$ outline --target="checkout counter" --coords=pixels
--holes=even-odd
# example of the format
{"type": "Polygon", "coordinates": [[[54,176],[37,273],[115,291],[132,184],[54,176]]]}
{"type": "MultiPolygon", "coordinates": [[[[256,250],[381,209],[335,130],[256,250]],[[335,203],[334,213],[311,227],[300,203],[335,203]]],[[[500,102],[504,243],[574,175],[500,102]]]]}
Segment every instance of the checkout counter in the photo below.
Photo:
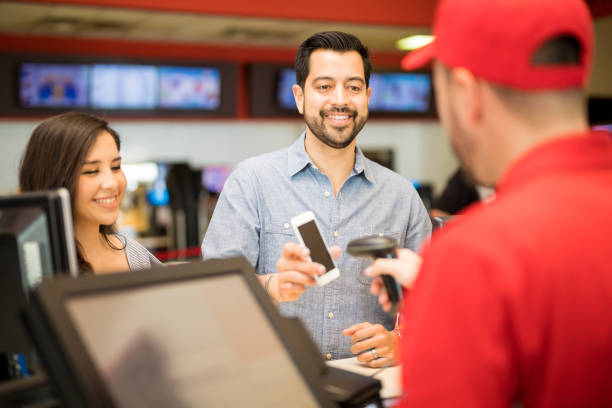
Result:
{"type": "Polygon", "coordinates": [[[237,258],[184,264],[150,270],[145,273],[125,273],[97,276],[84,276],[77,279],[66,277],[43,281],[31,294],[25,317],[26,324],[49,378],[39,373],[30,378],[0,384],[0,400],[7,406],[32,398],[43,398],[36,406],[138,407],[239,406],[314,406],[386,406],[380,399],[381,379],[384,386],[382,397],[398,396],[399,368],[372,369],[361,367],[353,358],[324,364],[320,353],[299,321],[282,317],[257,280],[252,268],[244,258],[237,258]]]}

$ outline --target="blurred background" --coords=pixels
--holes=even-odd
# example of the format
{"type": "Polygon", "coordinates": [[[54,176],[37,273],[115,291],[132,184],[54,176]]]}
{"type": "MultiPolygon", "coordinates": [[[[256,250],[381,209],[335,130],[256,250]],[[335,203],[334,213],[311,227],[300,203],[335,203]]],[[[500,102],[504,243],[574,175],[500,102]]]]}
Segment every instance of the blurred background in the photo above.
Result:
{"type": "MultiPolygon", "coordinates": [[[[34,127],[48,116],[70,110],[80,110],[104,116],[122,136],[122,154],[128,187],[119,222],[121,232],[138,239],[164,261],[199,257],[200,243],[226,177],[240,160],[290,145],[305,127],[292,102],[291,86],[295,80],[292,64],[297,46],[314,32],[339,29],[356,35],[371,49],[374,71],[371,82],[370,120],[357,139],[365,154],[413,181],[428,208],[458,166],[436,115],[430,72],[402,73],[399,63],[408,50],[405,38],[419,41],[430,32],[436,0],[383,0],[375,2],[334,3],[322,0],[297,3],[277,0],[220,2],[141,0],[49,0],[45,1],[0,1],[0,194],[10,194],[17,189],[17,171],[21,154],[34,127]]],[[[589,91],[589,114],[592,125],[612,125],[612,0],[586,1],[595,19],[596,51],[589,91]]]]}

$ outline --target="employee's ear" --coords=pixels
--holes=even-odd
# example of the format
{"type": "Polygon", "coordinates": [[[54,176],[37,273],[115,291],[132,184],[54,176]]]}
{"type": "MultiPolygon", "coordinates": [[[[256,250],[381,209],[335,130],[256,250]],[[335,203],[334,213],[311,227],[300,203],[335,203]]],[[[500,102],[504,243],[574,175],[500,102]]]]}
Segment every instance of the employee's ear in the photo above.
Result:
{"type": "Polygon", "coordinates": [[[304,98],[303,89],[298,85],[296,84],[292,86],[292,89],[297,108],[300,114],[303,114],[304,109],[303,104],[304,98]]]}
{"type": "Polygon", "coordinates": [[[455,107],[455,111],[457,115],[461,125],[465,129],[471,129],[473,126],[478,125],[482,118],[482,91],[478,80],[469,70],[462,68],[456,68],[451,71],[451,86],[453,89],[452,96],[455,107]]]}

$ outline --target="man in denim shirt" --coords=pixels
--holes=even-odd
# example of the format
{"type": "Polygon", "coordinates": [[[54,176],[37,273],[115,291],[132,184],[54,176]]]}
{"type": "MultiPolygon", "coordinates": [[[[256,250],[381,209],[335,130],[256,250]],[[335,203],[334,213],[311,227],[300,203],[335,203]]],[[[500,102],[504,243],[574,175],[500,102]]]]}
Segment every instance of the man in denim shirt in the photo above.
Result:
{"type": "Polygon", "coordinates": [[[347,358],[357,353],[359,360],[373,367],[380,367],[396,360],[397,333],[393,331],[395,317],[385,313],[369,293],[369,279],[362,273],[369,261],[340,253],[350,240],[372,234],[383,234],[397,238],[399,246],[416,250],[431,232],[431,224],[426,210],[411,183],[406,179],[366,158],[356,146],[356,136],[366,123],[368,115],[370,63],[367,48],[354,36],[338,32],[322,32],[309,37],[298,49],[295,62],[297,84],[293,88],[296,105],[306,121],[306,130],[293,145],[288,148],[246,160],[240,164],[228,179],[216,207],[202,246],[204,259],[244,255],[254,265],[261,281],[284,314],[301,318],[327,359],[347,358]],[[337,260],[341,276],[325,286],[314,286],[314,275],[324,272],[324,266],[308,261],[308,251],[298,244],[290,224],[291,217],[308,210],[314,213],[323,234],[337,260]]]}

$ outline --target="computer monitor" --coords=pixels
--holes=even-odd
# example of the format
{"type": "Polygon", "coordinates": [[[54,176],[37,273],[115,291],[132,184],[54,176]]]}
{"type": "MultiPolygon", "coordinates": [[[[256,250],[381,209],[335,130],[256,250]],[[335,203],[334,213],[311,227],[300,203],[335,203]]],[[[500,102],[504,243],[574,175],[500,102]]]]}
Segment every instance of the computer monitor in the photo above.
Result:
{"type": "Polygon", "coordinates": [[[39,283],[43,278],[58,274],[70,274],[74,276],[78,273],[69,194],[67,190],[61,189],[53,191],[28,193],[0,198],[0,261],[2,268],[0,275],[0,352],[24,354],[29,362],[32,358],[32,347],[19,319],[19,311],[27,304],[27,292],[39,283]]]}
{"type": "Polygon", "coordinates": [[[252,266],[243,257],[169,266],[144,272],[96,276],[84,276],[79,279],[56,279],[44,282],[33,292],[26,316],[27,325],[34,337],[46,368],[67,406],[116,407],[221,406],[278,407],[292,406],[299,407],[333,406],[323,391],[322,382],[302,367],[301,361],[312,356],[304,356],[299,348],[293,347],[282,333],[286,324],[255,276],[252,266]]]}

